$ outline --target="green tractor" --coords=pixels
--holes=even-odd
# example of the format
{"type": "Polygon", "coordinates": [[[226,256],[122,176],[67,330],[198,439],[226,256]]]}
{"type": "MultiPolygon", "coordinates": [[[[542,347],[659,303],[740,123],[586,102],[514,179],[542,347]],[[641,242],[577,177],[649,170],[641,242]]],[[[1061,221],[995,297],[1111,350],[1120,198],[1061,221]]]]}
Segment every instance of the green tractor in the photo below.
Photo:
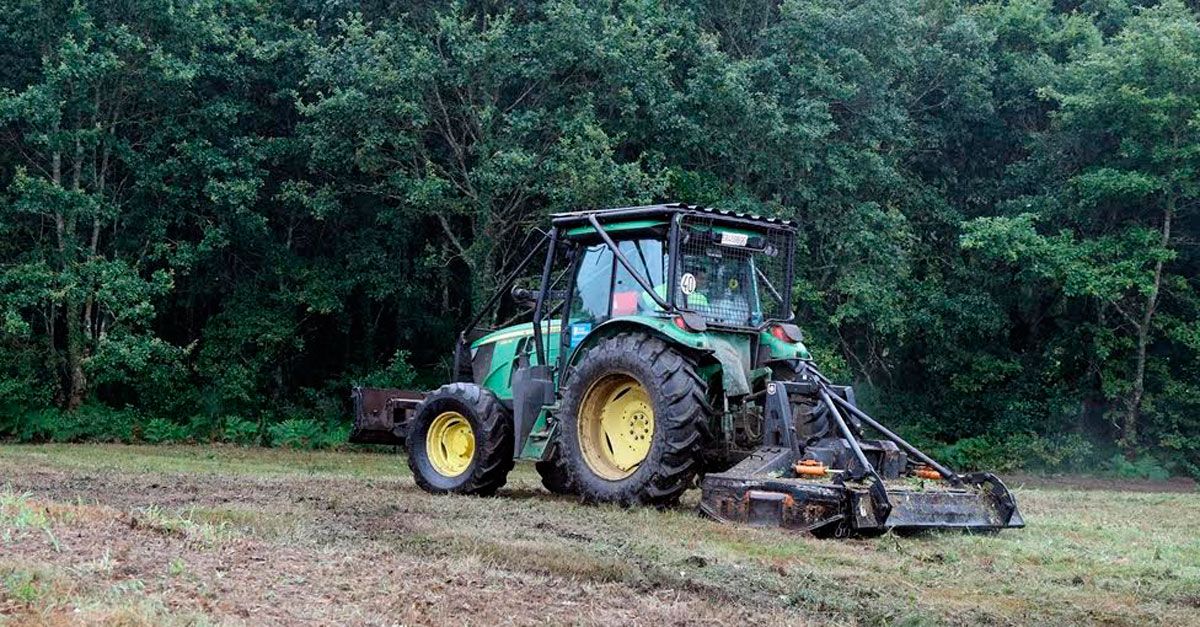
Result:
{"type": "Polygon", "coordinates": [[[999,479],[988,473],[960,475],[934,461],[858,408],[852,388],[833,384],[817,370],[793,320],[791,302],[796,226],[788,222],[687,205],[673,204],[555,214],[549,231],[460,336],[454,357],[454,382],[428,393],[356,388],[354,442],[405,444],[416,484],[428,492],[491,495],[504,485],[515,460],[533,460],[547,490],[597,502],[668,507],[699,480],[702,513],[722,521],[776,526],[828,535],[928,528],[991,530],[1024,525],[1012,496],[999,479]],[[480,321],[506,309],[516,314],[497,328],[477,328],[480,321]]]}

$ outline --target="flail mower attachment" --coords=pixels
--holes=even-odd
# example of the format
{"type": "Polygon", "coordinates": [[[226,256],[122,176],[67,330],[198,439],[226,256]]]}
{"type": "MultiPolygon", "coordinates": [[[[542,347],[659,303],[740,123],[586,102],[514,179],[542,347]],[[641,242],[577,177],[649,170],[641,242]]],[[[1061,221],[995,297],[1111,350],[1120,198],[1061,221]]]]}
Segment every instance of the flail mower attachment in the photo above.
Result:
{"type": "Polygon", "coordinates": [[[993,473],[957,474],[930,458],[855,406],[849,388],[834,386],[809,364],[792,381],[768,383],[765,396],[763,445],[736,466],[724,472],[704,476],[700,511],[717,520],[751,525],[774,526],[832,536],[878,533],[887,530],[953,529],[983,531],[1024,527],[1024,522],[1008,489],[993,473]],[[884,439],[870,440],[863,438],[863,425],[880,433],[884,439]]]}

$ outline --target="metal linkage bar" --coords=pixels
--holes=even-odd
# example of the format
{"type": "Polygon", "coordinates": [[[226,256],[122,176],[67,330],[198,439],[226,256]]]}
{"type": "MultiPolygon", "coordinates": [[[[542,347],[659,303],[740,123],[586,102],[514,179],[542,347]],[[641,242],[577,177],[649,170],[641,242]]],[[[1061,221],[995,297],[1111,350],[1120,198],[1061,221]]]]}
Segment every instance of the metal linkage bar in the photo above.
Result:
{"type": "MultiPolygon", "coordinates": [[[[837,404],[866,424],[882,434],[908,453],[934,469],[954,485],[961,485],[963,481],[962,477],[915,447],[871,417],[847,401],[835,395],[829,395],[837,404]]],[[[810,363],[806,363],[805,368],[827,386],[830,381],[810,363]]]]}
{"type": "Polygon", "coordinates": [[[824,384],[830,385],[832,381],[824,375],[810,362],[802,362],[803,368],[824,384]]]}
{"type": "Polygon", "coordinates": [[[919,459],[924,463],[933,468],[952,483],[956,485],[962,483],[962,478],[953,471],[939,463],[863,412],[839,397],[833,396],[834,401],[868,425],[894,442],[908,453],[919,459]]]}
{"type": "Polygon", "coordinates": [[[851,473],[851,480],[860,481],[869,476],[872,480],[868,489],[871,499],[871,504],[877,525],[884,525],[892,510],[892,506],[883,480],[870,462],[832,399],[826,384],[820,384],[818,388],[818,394],[829,410],[841,435],[849,445],[861,467],[860,471],[851,473]]]}
{"type": "Polygon", "coordinates": [[[469,354],[465,354],[468,335],[482,319],[484,315],[488,314],[496,304],[503,293],[507,292],[523,270],[536,255],[546,241],[551,237],[548,232],[522,260],[508,277],[502,282],[500,286],[479,310],[460,334],[455,350],[453,367],[456,378],[460,371],[464,360],[470,360],[469,354]]]}
{"type": "Polygon", "coordinates": [[[551,289],[550,281],[554,257],[557,253],[558,227],[552,227],[549,236],[549,244],[547,248],[547,254],[541,276],[541,281],[535,303],[532,325],[537,358],[540,366],[546,366],[546,348],[543,341],[542,324],[542,316],[546,293],[551,289]]]}
{"type": "Polygon", "coordinates": [[[521,261],[510,275],[501,283],[499,287],[471,320],[464,332],[464,334],[471,331],[490,310],[518,277],[523,270],[536,255],[539,251],[544,243],[550,238],[550,234],[546,234],[521,261]]]}
{"type": "Polygon", "coordinates": [[[860,472],[851,472],[852,479],[860,480],[869,474],[875,474],[875,470],[865,455],[856,438],[849,428],[830,396],[826,387],[823,385],[818,388],[818,393],[822,401],[828,408],[841,435],[848,443],[861,468],[860,472]]]}

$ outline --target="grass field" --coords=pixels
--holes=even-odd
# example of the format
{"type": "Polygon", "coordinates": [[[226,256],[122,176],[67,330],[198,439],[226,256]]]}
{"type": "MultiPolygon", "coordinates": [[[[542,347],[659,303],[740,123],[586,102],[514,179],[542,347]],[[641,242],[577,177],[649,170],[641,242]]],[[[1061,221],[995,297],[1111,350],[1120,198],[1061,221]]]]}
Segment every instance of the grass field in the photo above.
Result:
{"type": "Polygon", "coordinates": [[[705,623],[798,624],[1200,624],[1200,495],[1194,489],[1170,492],[1051,488],[1053,481],[1010,481],[1030,527],[990,536],[949,534],[834,541],[756,529],[726,527],[694,515],[695,493],[679,510],[663,511],[589,507],[542,492],[531,466],[519,466],[499,498],[432,497],[415,489],[400,455],[294,452],[224,447],[28,446],[0,446],[0,622],[19,624],[103,623],[114,624],[301,623],[469,624],[628,623],[668,625],[705,623]]]}

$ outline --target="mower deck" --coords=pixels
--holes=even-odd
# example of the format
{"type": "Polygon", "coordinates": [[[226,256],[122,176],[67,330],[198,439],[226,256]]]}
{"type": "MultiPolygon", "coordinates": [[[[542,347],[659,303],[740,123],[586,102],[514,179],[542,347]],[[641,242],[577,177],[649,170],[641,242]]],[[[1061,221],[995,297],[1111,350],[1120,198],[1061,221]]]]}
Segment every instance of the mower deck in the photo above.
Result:
{"type": "Polygon", "coordinates": [[[888,530],[953,529],[982,531],[1024,527],[1024,522],[1009,492],[998,478],[986,473],[962,476],[962,486],[953,486],[944,481],[885,480],[880,482],[843,480],[836,474],[826,479],[785,476],[794,459],[791,449],[765,446],[729,471],[707,475],[702,482],[701,512],[720,521],[762,526],[774,526],[800,531],[828,531],[840,534],[888,530]]]}

